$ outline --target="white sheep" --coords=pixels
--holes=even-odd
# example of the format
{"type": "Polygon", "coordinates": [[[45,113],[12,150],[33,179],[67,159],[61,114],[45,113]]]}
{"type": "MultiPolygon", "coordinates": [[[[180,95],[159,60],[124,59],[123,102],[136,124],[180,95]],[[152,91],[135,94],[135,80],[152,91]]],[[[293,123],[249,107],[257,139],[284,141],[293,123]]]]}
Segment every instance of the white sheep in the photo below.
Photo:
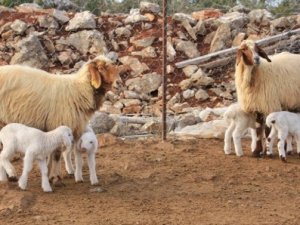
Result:
{"type": "Polygon", "coordinates": [[[224,140],[224,150],[225,154],[230,154],[231,152],[231,138],[233,138],[234,145],[235,151],[237,156],[242,156],[243,152],[241,143],[241,139],[244,133],[248,128],[250,129],[252,142],[251,143],[251,148],[252,152],[255,150],[256,146],[256,141],[257,137],[256,132],[256,115],[253,113],[247,113],[241,110],[241,109],[238,103],[233,103],[235,104],[230,105],[224,114],[224,118],[229,124],[229,126],[226,130],[224,140]]]}
{"type": "MultiPolygon", "coordinates": [[[[14,122],[20,123],[46,131],[49,131],[63,124],[71,128],[76,142],[83,133],[89,120],[95,111],[99,109],[103,102],[105,93],[112,88],[113,83],[120,80],[118,75],[121,69],[105,56],[99,56],[85,64],[76,74],[65,74],[57,75],[46,72],[42,70],[20,65],[12,65],[0,66],[0,124],[5,125],[14,122]]],[[[55,156],[51,154],[49,167],[50,173],[50,178],[55,184],[60,183],[60,156],[58,151],[55,156]]]]}
{"type": "MultiPolygon", "coordinates": [[[[270,134],[267,139],[267,142],[269,142],[269,145],[272,146],[274,141],[274,138],[277,133],[279,139],[278,146],[279,156],[282,160],[282,161],[286,162],[286,155],[284,145],[285,147],[285,141],[287,141],[287,151],[291,151],[292,147],[291,142],[292,136],[296,138],[295,139],[297,144],[297,153],[300,154],[300,114],[288,112],[289,111],[283,111],[279,112],[274,112],[268,115],[266,119],[266,124],[267,126],[272,128],[270,134]]],[[[272,148],[270,147],[269,151],[271,155],[272,153],[272,148]]]]}
{"type": "Polygon", "coordinates": [[[17,123],[11,123],[2,128],[0,132],[0,141],[3,148],[0,154],[0,181],[7,181],[6,172],[11,180],[16,180],[16,170],[10,162],[15,153],[20,152],[25,154],[22,174],[18,182],[19,186],[22,190],[26,190],[29,172],[31,171],[34,160],[38,160],[42,178],[42,188],[44,192],[51,192],[52,189],[49,183],[47,163],[46,158],[53,152],[63,146],[68,149],[72,147],[73,137],[72,130],[66,126],[60,126],[52,131],[46,132],[17,123]]]}
{"type": "MultiPolygon", "coordinates": [[[[98,141],[96,136],[92,128],[88,127],[87,127],[86,131],[83,133],[74,149],[75,159],[75,181],[77,182],[81,182],[83,181],[82,172],[83,163],[82,154],[85,153],[87,154],[87,160],[89,169],[90,179],[91,184],[94,185],[98,184],[98,180],[96,172],[96,168],[95,155],[97,151],[98,147],[98,141]]],[[[65,161],[65,166],[68,173],[69,174],[74,174],[74,169],[72,164],[71,155],[72,152],[71,149],[62,153],[65,161]]]]}
{"type": "MultiPolygon", "coordinates": [[[[265,116],[272,112],[284,110],[293,110],[300,107],[300,55],[285,52],[268,57],[266,53],[251,40],[246,40],[241,43],[237,52],[235,75],[235,79],[238,101],[243,111],[253,113],[258,113],[257,117],[257,121],[260,125],[257,130],[258,140],[262,143],[264,123],[265,116]]],[[[263,149],[261,143],[253,153],[253,155],[258,156],[263,149]]]]}

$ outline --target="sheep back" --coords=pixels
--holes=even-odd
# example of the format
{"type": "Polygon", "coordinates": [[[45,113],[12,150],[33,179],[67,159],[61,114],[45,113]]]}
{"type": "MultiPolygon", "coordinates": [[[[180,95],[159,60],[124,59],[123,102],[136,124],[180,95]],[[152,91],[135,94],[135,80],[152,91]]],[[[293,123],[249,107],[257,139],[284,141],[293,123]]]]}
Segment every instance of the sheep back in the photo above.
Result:
{"type": "Polygon", "coordinates": [[[300,107],[300,55],[285,52],[270,57],[273,62],[268,62],[261,58],[261,63],[258,68],[249,67],[242,63],[238,64],[236,68],[235,78],[238,100],[242,109],[247,112],[259,112],[264,114],[268,114],[274,111],[280,111],[286,109],[295,109],[300,107]]]}

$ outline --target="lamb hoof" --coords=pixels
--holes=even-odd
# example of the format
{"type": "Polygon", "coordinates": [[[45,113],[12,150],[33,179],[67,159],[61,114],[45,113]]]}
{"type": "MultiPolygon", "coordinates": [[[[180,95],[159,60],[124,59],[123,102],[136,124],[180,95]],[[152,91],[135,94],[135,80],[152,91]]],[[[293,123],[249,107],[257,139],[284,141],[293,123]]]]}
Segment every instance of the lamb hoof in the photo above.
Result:
{"type": "Polygon", "coordinates": [[[292,151],[287,151],[287,155],[292,155],[293,154],[292,151]]]}
{"type": "Polygon", "coordinates": [[[286,157],[280,156],[281,161],[285,163],[287,163],[286,157]]]}
{"type": "Polygon", "coordinates": [[[18,180],[16,176],[9,177],[8,175],[8,181],[11,182],[17,182],[18,180]]]}
{"type": "Polygon", "coordinates": [[[85,181],[81,180],[79,180],[74,182],[78,183],[83,183],[85,181]]]}

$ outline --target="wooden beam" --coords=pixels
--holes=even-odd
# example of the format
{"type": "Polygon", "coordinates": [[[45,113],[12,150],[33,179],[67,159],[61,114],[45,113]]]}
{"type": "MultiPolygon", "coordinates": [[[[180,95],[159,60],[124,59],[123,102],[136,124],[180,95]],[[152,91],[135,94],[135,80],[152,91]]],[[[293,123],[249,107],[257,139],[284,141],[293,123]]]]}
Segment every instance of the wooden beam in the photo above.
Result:
{"type": "MultiPolygon", "coordinates": [[[[181,68],[191,64],[195,65],[207,62],[217,57],[222,57],[235,53],[238,47],[234,47],[227,49],[216,52],[210,53],[206,55],[183,61],[176,63],[175,62],[175,66],[178,68],[181,68]]],[[[300,28],[297,28],[299,29],[289,31],[287,32],[272,36],[262,39],[256,42],[257,44],[262,45],[262,46],[270,43],[288,38],[293,35],[300,35],[300,28]]]]}

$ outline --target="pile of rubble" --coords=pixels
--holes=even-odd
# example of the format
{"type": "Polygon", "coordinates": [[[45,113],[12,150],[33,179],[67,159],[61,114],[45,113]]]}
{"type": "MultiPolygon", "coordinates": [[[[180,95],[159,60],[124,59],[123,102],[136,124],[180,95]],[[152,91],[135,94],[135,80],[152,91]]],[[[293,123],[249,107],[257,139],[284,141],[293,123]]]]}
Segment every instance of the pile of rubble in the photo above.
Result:
{"type": "MultiPolygon", "coordinates": [[[[122,75],[124,85],[116,92],[109,92],[100,111],[120,115],[144,115],[152,118],[161,116],[162,76],[162,26],[163,22],[159,5],[141,1],[139,9],[132,9],[129,14],[104,14],[98,17],[87,11],[75,13],[62,11],[57,9],[43,9],[35,4],[25,4],[12,8],[0,7],[0,65],[11,64],[24,64],[46,70],[55,73],[71,73],[79,69],[82,64],[90,58],[103,53],[121,64],[130,66],[131,71],[122,75]]],[[[187,125],[195,124],[202,120],[197,113],[201,112],[205,107],[221,107],[229,105],[236,100],[235,88],[233,79],[234,59],[227,64],[219,68],[202,68],[196,65],[190,65],[181,69],[175,68],[175,63],[238,45],[245,38],[257,39],[298,28],[300,24],[300,15],[285,17],[274,19],[270,12],[264,9],[250,10],[238,5],[225,14],[218,10],[209,9],[188,14],[178,13],[168,17],[167,70],[168,89],[167,96],[168,101],[167,105],[168,115],[173,115],[177,122],[174,124],[170,122],[170,129],[178,129],[184,125],[180,120],[187,121],[187,125]]],[[[155,130],[152,125],[142,128],[146,131],[155,130]]],[[[117,123],[112,123],[105,130],[110,131],[117,123]]],[[[116,127],[113,132],[119,135],[122,129],[116,127]]],[[[138,130],[148,122],[148,120],[138,125],[138,130]]],[[[127,130],[136,129],[135,124],[132,128],[127,126],[127,130]]]]}

